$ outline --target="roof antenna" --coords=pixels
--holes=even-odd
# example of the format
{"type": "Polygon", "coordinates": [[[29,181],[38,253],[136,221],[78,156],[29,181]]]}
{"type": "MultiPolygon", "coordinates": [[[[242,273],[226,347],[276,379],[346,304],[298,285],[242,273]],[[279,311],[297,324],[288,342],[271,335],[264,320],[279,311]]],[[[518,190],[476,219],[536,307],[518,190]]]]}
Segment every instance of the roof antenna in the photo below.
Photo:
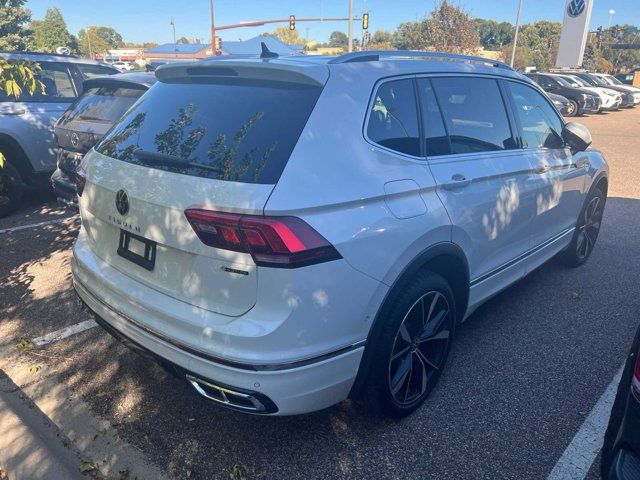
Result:
{"type": "Polygon", "coordinates": [[[277,58],[280,56],[276,53],[270,51],[264,42],[261,42],[261,53],[260,58],[264,59],[273,58],[277,58]]]}

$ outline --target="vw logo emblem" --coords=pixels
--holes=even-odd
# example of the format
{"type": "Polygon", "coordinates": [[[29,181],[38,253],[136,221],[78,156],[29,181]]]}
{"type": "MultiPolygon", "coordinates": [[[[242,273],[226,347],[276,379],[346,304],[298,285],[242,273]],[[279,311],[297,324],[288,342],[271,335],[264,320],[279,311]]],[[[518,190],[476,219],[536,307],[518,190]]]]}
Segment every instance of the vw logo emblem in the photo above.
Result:
{"type": "Polygon", "coordinates": [[[73,132],[70,137],[70,139],[72,146],[77,147],[79,143],[79,137],[77,133],[75,132],[73,132]]]}
{"type": "Polygon", "coordinates": [[[123,216],[127,214],[129,210],[129,202],[128,195],[126,191],[121,188],[116,194],[115,203],[117,211],[123,216]]]}
{"type": "Polygon", "coordinates": [[[586,0],[571,0],[568,4],[567,8],[567,12],[569,16],[573,18],[577,17],[582,14],[585,8],[586,4],[586,0]]]}

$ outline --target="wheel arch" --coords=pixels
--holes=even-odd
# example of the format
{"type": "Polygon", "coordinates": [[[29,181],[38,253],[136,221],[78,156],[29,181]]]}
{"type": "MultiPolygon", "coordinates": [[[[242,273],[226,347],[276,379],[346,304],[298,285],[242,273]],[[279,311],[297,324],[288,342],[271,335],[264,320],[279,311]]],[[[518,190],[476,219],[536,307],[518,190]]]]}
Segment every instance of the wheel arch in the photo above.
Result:
{"type": "Polygon", "coordinates": [[[428,248],[415,257],[402,271],[392,285],[380,306],[369,333],[365,347],[364,352],[350,396],[356,398],[360,396],[376,349],[384,322],[385,314],[391,306],[393,301],[417,273],[423,271],[430,271],[441,275],[450,285],[454,293],[456,317],[458,322],[462,321],[468,305],[470,280],[468,262],[461,248],[452,242],[442,242],[428,248]]]}
{"type": "Polygon", "coordinates": [[[24,150],[16,139],[7,133],[0,132],[0,150],[8,157],[7,160],[11,160],[13,166],[24,179],[28,179],[34,175],[34,171],[24,150]]]}

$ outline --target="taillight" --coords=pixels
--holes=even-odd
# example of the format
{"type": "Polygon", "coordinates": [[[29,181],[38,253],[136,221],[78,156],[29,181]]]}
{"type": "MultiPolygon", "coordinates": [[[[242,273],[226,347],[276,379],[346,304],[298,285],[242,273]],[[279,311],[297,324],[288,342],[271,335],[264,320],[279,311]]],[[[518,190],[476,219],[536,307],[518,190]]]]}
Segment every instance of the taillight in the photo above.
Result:
{"type": "Polygon", "coordinates": [[[76,174],[75,178],[76,188],[78,196],[82,196],[86,182],[86,172],[81,166],[77,166],[76,170],[76,174]]]}
{"type": "Polygon", "coordinates": [[[632,380],[632,388],[638,396],[640,399],[640,351],[636,356],[636,361],[633,379],[632,380]]]}
{"type": "Polygon", "coordinates": [[[198,209],[187,209],[184,214],[202,243],[212,247],[251,254],[256,265],[268,267],[296,268],[342,258],[335,248],[321,235],[300,218],[289,216],[271,216],[243,215],[198,209]]]}

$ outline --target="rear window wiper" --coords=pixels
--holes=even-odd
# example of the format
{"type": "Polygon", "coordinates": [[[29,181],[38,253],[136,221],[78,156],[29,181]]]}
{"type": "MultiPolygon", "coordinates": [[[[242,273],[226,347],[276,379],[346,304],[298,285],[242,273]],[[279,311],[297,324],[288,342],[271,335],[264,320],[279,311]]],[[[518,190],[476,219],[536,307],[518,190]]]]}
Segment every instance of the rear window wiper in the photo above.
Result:
{"type": "Polygon", "coordinates": [[[83,115],[79,115],[78,118],[85,120],[100,122],[105,123],[111,123],[111,120],[106,119],[94,116],[86,115],[88,116],[83,115]]]}
{"type": "Polygon", "coordinates": [[[185,167],[189,167],[212,171],[220,173],[222,169],[190,161],[176,156],[155,152],[146,151],[141,149],[138,149],[133,152],[133,156],[140,160],[151,164],[167,166],[185,167]]]}

